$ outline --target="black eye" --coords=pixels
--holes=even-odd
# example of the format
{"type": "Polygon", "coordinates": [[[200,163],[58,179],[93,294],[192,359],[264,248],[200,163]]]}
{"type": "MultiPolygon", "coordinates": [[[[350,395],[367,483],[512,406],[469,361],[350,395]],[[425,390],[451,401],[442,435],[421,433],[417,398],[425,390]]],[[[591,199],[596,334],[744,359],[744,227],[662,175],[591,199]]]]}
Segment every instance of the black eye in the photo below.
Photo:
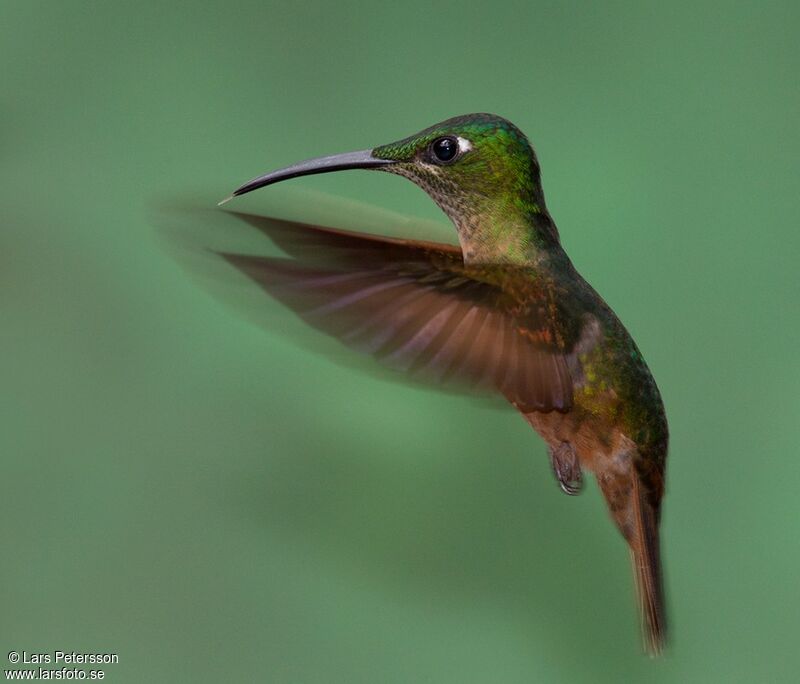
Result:
{"type": "Polygon", "coordinates": [[[441,162],[449,162],[455,158],[459,150],[458,143],[456,139],[452,137],[444,137],[436,140],[431,144],[431,150],[435,159],[441,162]]]}

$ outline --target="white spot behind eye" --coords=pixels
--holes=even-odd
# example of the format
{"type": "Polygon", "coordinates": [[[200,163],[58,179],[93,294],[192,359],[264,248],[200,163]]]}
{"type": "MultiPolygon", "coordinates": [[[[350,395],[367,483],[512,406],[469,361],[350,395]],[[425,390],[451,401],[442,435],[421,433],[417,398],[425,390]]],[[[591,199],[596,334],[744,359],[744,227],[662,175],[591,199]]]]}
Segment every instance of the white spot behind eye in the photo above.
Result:
{"type": "Polygon", "coordinates": [[[461,137],[457,137],[457,141],[460,153],[464,153],[472,149],[472,143],[466,139],[461,137]]]}

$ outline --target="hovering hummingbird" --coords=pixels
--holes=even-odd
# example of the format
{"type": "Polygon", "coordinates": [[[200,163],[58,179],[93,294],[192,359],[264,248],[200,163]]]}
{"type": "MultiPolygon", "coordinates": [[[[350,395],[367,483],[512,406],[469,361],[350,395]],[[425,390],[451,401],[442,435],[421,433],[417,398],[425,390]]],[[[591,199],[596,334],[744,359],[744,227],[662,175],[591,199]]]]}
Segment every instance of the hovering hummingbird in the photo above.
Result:
{"type": "Polygon", "coordinates": [[[558,230],[545,205],[538,160],[526,136],[509,121],[491,114],[473,114],[449,119],[402,140],[368,150],[311,159],[255,178],[237,189],[227,200],[289,178],[347,169],[373,169],[405,176],[426,191],[456,226],[460,246],[374,236],[248,215],[239,216],[271,234],[293,259],[222,254],[230,262],[313,325],[398,370],[442,383],[458,382],[502,394],[547,443],[553,471],[564,492],[573,495],[582,490],[583,470],[593,471],[613,519],[629,545],[638,593],[644,644],[649,654],[659,654],[665,645],[666,625],[659,543],[659,525],[668,443],[668,426],[659,390],[636,344],[610,307],[576,270],[561,245],[558,230]]]}

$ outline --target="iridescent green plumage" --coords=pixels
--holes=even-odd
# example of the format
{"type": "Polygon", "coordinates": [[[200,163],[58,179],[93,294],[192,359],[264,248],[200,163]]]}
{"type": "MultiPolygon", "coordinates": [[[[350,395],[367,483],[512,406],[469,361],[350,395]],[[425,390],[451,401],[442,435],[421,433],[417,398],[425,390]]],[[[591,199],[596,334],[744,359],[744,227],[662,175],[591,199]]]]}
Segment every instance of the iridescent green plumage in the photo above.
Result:
{"type": "Polygon", "coordinates": [[[407,177],[428,192],[456,226],[460,247],[369,236],[245,215],[245,219],[272,235],[293,259],[275,259],[227,254],[226,258],[317,327],[398,370],[441,383],[456,382],[501,393],[548,442],[553,469],[565,493],[579,492],[584,468],[594,472],[615,521],[630,546],[639,593],[646,647],[653,654],[661,651],[666,635],[658,533],[668,439],[667,424],[659,391],[633,339],[610,308],[576,270],[560,244],[558,231],[546,208],[537,158],[526,137],[506,119],[484,113],[453,118],[395,143],[360,152],[312,160],[254,179],[233,194],[240,194],[290,177],[346,168],[375,168],[407,177]]]}
{"type": "Polygon", "coordinates": [[[535,154],[524,135],[514,125],[502,118],[486,114],[477,114],[454,118],[431,127],[414,136],[372,150],[376,157],[398,162],[381,169],[408,177],[423,188],[455,223],[459,232],[466,262],[530,264],[538,258],[541,250],[558,243],[558,234],[554,223],[547,212],[540,181],[540,169],[535,154]],[[450,165],[420,164],[420,155],[433,141],[448,134],[469,142],[471,149],[450,165]]]}

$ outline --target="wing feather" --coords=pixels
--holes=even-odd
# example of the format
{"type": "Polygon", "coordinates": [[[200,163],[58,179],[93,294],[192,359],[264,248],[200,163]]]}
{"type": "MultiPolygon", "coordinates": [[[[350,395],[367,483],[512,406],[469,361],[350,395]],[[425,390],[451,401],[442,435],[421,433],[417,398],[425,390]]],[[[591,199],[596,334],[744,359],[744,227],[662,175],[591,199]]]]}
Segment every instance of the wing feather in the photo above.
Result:
{"type": "Polygon", "coordinates": [[[557,339],[542,302],[528,300],[545,297],[533,287],[526,287],[533,279],[531,272],[518,273],[505,267],[474,269],[465,266],[457,247],[371,236],[248,215],[242,217],[271,236],[292,258],[287,259],[224,253],[223,257],[313,326],[374,357],[390,368],[436,382],[502,393],[521,410],[568,410],[572,403],[572,386],[567,365],[567,352],[548,340],[557,339]],[[525,292],[526,301],[519,301],[518,292],[525,292]]]}

